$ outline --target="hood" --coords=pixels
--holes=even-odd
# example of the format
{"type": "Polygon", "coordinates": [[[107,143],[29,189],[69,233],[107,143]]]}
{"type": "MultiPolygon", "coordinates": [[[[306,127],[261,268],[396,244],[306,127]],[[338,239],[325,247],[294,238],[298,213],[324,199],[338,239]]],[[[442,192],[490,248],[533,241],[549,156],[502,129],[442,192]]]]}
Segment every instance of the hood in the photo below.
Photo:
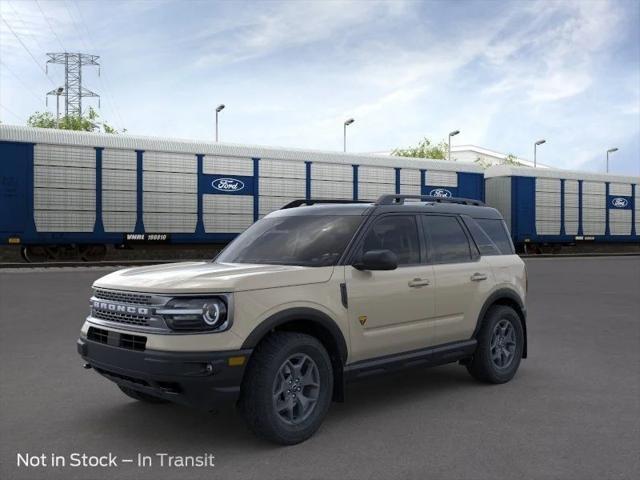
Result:
{"type": "Polygon", "coordinates": [[[94,287],[150,293],[217,293],[252,290],[318,283],[329,281],[334,267],[309,267],[278,265],[263,265],[199,262],[181,262],[175,263],[131,268],[117,271],[100,278],[94,282],[94,287]]]}

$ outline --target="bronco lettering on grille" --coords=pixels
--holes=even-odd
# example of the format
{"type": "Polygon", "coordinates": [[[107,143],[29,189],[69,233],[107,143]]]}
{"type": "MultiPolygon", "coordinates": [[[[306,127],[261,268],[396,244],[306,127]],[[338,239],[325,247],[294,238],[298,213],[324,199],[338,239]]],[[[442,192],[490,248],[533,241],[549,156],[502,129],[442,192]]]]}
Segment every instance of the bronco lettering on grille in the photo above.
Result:
{"type": "Polygon", "coordinates": [[[140,307],[125,305],[95,300],[92,303],[94,308],[98,310],[104,310],[119,313],[131,314],[140,315],[149,315],[149,309],[145,307],[140,307]]]}

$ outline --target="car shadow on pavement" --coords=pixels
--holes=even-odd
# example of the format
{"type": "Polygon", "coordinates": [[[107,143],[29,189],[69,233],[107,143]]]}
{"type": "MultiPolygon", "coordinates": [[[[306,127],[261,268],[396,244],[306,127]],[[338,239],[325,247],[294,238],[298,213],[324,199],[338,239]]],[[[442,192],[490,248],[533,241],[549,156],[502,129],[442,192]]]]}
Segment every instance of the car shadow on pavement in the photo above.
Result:
{"type": "MultiPolygon", "coordinates": [[[[183,451],[195,448],[232,449],[241,447],[243,452],[279,448],[255,437],[245,425],[238,411],[231,405],[223,405],[215,412],[204,412],[172,404],[146,404],[122,398],[122,403],[106,408],[103,404],[85,412],[80,421],[89,421],[102,435],[119,439],[127,439],[149,447],[155,446],[183,451]],[[87,418],[94,414],[96,418],[87,418]]],[[[478,388],[478,383],[471,379],[463,367],[448,366],[431,369],[418,367],[385,375],[370,377],[348,384],[345,403],[333,403],[321,432],[329,430],[338,423],[359,422],[363,417],[381,414],[418,404],[428,409],[430,401],[455,394],[462,389],[478,388]]]]}

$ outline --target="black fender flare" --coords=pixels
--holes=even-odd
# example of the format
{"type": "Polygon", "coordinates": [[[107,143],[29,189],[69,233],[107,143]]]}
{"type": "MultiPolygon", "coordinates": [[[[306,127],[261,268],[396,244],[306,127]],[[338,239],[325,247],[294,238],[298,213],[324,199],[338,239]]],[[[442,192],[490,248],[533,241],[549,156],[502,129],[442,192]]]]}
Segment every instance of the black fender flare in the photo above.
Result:
{"type": "Polygon", "coordinates": [[[348,353],[347,344],[343,334],[337,324],[330,316],[323,312],[313,308],[305,307],[293,307],[278,312],[272,315],[260,323],[249,335],[243,343],[242,349],[253,349],[271,331],[284,324],[295,321],[300,321],[309,322],[318,326],[329,332],[334,342],[343,365],[346,361],[348,353]]]}
{"type": "Polygon", "coordinates": [[[477,338],[482,322],[489,308],[495,304],[505,304],[515,306],[516,311],[520,317],[522,325],[524,341],[522,358],[527,358],[528,350],[528,345],[526,319],[527,314],[525,306],[520,296],[515,290],[508,288],[501,288],[492,293],[487,299],[481,308],[474,331],[472,335],[473,339],[477,338]]]}

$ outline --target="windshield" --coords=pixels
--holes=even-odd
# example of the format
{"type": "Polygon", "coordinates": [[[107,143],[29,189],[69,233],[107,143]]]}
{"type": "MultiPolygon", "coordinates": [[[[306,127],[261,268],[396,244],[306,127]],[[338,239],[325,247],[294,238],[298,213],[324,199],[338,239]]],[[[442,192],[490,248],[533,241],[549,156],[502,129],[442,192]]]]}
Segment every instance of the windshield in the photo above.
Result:
{"type": "Polygon", "coordinates": [[[335,265],[364,217],[358,216],[329,216],[311,215],[309,216],[283,216],[263,219],[255,223],[232,242],[216,259],[216,263],[241,263],[295,265],[317,267],[335,265]]]}

